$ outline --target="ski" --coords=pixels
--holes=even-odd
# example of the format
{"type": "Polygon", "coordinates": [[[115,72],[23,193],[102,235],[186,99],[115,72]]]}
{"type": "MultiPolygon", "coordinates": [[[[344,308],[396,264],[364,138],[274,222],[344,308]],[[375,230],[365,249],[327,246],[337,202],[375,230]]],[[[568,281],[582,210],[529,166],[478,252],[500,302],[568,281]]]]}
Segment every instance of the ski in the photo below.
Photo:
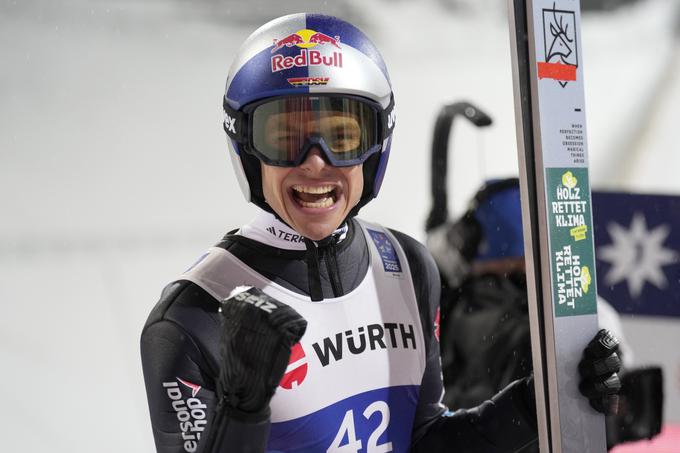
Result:
{"type": "Polygon", "coordinates": [[[577,365],[585,346],[598,330],[591,200],[588,167],[579,0],[508,0],[520,179],[532,344],[540,452],[606,452],[604,416],[591,409],[586,398],[579,393],[577,365]]]}

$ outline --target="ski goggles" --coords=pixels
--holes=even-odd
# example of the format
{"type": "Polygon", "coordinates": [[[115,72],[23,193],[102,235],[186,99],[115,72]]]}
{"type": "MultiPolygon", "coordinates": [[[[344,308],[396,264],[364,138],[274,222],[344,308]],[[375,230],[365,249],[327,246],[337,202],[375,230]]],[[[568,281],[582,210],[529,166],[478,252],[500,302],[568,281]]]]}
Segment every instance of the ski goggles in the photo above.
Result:
{"type": "Polygon", "coordinates": [[[332,166],[350,166],[362,163],[371,155],[381,150],[383,142],[391,133],[394,126],[393,99],[386,110],[376,103],[361,97],[340,95],[295,95],[272,98],[248,104],[239,111],[233,110],[224,100],[224,128],[228,135],[238,143],[243,151],[253,155],[268,165],[287,167],[294,167],[303,162],[311,147],[318,147],[332,166]]]}

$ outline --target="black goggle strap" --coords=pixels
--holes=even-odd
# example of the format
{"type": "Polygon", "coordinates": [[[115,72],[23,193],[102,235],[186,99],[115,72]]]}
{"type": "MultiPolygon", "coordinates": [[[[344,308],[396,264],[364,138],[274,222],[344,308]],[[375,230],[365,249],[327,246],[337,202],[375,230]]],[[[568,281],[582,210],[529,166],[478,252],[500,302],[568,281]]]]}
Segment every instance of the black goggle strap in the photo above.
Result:
{"type": "Polygon", "coordinates": [[[381,142],[391,135],[396,123],[396,115],[394,102],[394,98],[395,97],[391,96],[389,105],[385,109],[381,114],[382,128],[383,134],[382,132],[381,142]]]}
{"type": "Polygon", "coordinates": [[[247,130],[246,115],[242,112],[232,109],[225,98],[223,98],[223,111],[224,115],[223,122],[223,127],[228,136],[240,143],[247,141],[247,130]]]}

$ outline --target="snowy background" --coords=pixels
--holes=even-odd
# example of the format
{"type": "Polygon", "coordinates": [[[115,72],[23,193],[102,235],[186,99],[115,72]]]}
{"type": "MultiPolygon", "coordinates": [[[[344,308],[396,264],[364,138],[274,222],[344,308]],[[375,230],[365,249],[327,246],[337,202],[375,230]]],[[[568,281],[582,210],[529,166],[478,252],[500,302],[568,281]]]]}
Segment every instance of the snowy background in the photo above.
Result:
{"type": "MultiPolygon", "coordinates": [[[[254,209],[245,204],[232,172],[221,122],[221,98],[228,68],[239,43],[261,23],[285,13],[312,10],[335,14],[352,21],[374,38],[391,71],[399,115],[390,166],[380,197],[361,214],[424,240],[423,224],[429,208],[429,163],[431,134],[437,111],[443,104],[465,99],[474,102],[492,116],[496,124],[482,132],[457,123],[452,141],[451,210],[456,215],[484,178],[515,175],[517,163],[509,41],[504,0],[350,0],[326,2],[248,0],[144,0],[0,0],[0,324],[0,364],[2,372],[0,430],[4,451],[39,452],[150,452],[153,446],[139,356],[138,338],[147,315],[163,287],[225,232],[250,218],[254,209]]],[[[674,0],[642,0],[612,10],[584,13],[582,29],[592,187],[680,194],[680,154],[676,135],[680,118],[680,48],[677,41],[680,8],[674,0]]],[[[638,364],[658,363],[662,356],[677,366],[668,370],[666,419],[680,423],[680,357],[674,346],[680,342],[680,328],[660,319],[624,319],[624,327],[638,364]]]]}

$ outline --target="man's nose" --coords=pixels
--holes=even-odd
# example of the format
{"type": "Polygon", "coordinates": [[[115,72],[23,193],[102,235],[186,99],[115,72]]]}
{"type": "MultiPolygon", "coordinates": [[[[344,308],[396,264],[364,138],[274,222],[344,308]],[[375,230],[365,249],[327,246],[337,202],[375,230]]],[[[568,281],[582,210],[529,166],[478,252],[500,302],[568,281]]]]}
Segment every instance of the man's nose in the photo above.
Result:
{"type": "Polygon", "coordinates": [[[312,172],[317,172],[323,170],[330,165],[326,158],[324,154],[318,146],[312,146],[309,150],[303,161],[300,165],[301,169],[312,172]]]}

